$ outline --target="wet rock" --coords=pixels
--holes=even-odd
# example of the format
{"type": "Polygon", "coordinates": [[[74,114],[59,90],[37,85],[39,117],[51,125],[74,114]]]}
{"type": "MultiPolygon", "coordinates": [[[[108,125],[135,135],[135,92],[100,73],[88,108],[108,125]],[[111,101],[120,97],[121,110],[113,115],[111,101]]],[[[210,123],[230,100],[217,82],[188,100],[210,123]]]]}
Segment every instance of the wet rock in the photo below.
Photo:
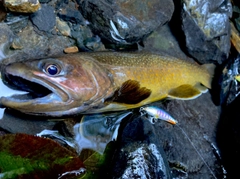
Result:
{"type": "Polygon", "coordinates": [[[66,37],[65,36],[51,35],[48,36],[37,33],[36,32],[33,27],[31,23],[29,23],[27,27],[17,34],[16,34],[18,37],[22,47],[24,47],[20,50],[13,50],[9,49],[8,48],[9,52],[7,52],[12,54],[7,56],[10,58],[3,59],[5,60],[1,62],[4,64],[12,63],[13,62],[20,61],[28,59],[45,58],[48,56],[52,56],[62,54],[65,47],[73,46],[74,42],[66,37]]]}
{"type": "Polygon", "coordinates": [[[47,32],[51,30],[52,30],[56,23],[56,17],[54,13],[54,8],[45,4],[43,4],[40,10],[35,13],[31,15],[31,20],[34,25],[41,31],[43,31],[47,32]]]}
{"type": "Polygon", "coordinates": [[[29,116],[20,114],[16,112],[15,113],[5,110],[5,113],[3,117],[0,121],[0,128],[10,133],[21,133],[30,134],[34,135],[41,132],[42,130],[47,129],[53,129],[53,128],[56,123],[57,122],[51,122],[46,120],[48,119],[41,118],[34,116],[29,116]]]}
{"type": "Polygon", "coordinates": [[[78,46],[71,46],[73,47],[69,47],[64,49],[64,53],[75,53],[79,51],[77,47],[78,46]]]}
{"type": "Polygon", "coordinates": [[[201,63],[208,63],[213,62],[222,63],[228,56],[230,48],[230,28],[229,19],[232,13],[232,8],[231,3],[227,0],[218,0],[214,1],[204,0],[199,1],[191,0],[184,0],[182,6],[182,12],[181,16],[182,20],[182,30],[184,31],[185,39],[187,50],[190,55],[196,59],[201,63]]]}
{"type": "Polygon", "coordinates": [[[4,2],[4,6],[9,10],[13,12],[24,13],[32,13],[37,11],[41,6],[38,0],[5,0],[4,2]]]}
{"type": "Polygon", "coordinates": [[[167,24],[163,26],[158,28],[147,38],[143,41],[143,46],[141,50],[151,51],[155,53],[160,53],[164,55],[168,55],[176,57],[181,59],[193,61],[193,59],[189,59],[189,57],[185,54],[183,52],[179,45],[179,43],[176,38],[172,33],[171,30],[172,30],[168,23],[167,24]]]}
{"type": "Polygon", "coordinates": [[[13,33],[9,27],[9,26],[4,23],[0,23],[0,33],[1,31],[0,40],[0,61],[1,61],[6,58],[9,54],[10,47],[12,42],[13,42],[14,37],[15,37],[13,33]]]}
{"type": "Polygon", "coordinates": [[[112,170],[114,176],[111,178],[120,178],[124,179],[133,178],[152,178],[167,179],[171,178],[168,163],[164,152],[162,148],[162,141],[157,138],[156,132],[154,128],[151,123],[147,120],[143,118],[134,116],[132,121],[127,123],[123,130],[118,137],[120,147],[115,153],[113,161],[116,162],[111,166],[114,166],[112,170]]]}
{"type": "Polygon", "coordinates": [[[57,16],[56,21],[56,27],[57,29],[62,35],[67,36],[71,36],[71,30],[66,21],[64,21],[60,20],[57,16]]]}
{"type": "Polygon", "coordinates": [[[132,44],[138,42],[148,35],[154,30],[158,27],[169,21],[172,15],[174,8],[173,2],[170,0],[156,0],[148,1],[150,0],[139,1],[133,0],[135,1],[111,1],[101,0],[99,1],[89,0],[87,1],[79,1],[81,11],[83,15],[90,23],[90,25],[94,32],[104,39],[113,43],[126,44],[132,44]]]}
{"type": "Polygon", "coordinates": [[[224,170],[217,154],[219,151],[216,140],[216,129],[220,115],[220,106],[215,106],[209,93],[206,93],[196,99],[187,101],[178,100],[170,101],[165,101],[165,103],[159,103],[151,104],[151,106],[156,106],[160,107],[166,111],[178,121],[178,124],[174,125],[169,124],[163,121],[160,121],[155,124],[156,128],[157,138],[161,141],[174,175],[173,177],[178,178],[179,176],[186,175],[182,178],[224,178],[224,170]]]}
{"type": "Polygon", "coordinates": [[[217,130],[217,136],[218,146],[219,146],[223,164],[226,170],[226,178],[230,178],[228,179],[234,178],[239,175],[239,165],[235,163],[240,160],[240,152],[239,154],[240,148],[240,117],[239,109],[240,101],[240,96],[238,96],[227,106],[223,107],[221,116],[217,130]]]}
{"type": "MultiPolygon", "coordinates": [[[[66,21],[67,21],[77,24],[85,24],[85,20],[82,15],[79,11],[78,9],[78,5],[76,3],[69,1],[65,1],[68,3],[64,4],[66,3],[60,5],[57,15],[62,19],[66,21]]],[[[64,0],[63,2],[65,2],[64,0]]]]}
{"type": "Polygon", "coordinates": [[[3,5],[3,0],[0,0],[0,22],[4,20],[5,18],[7,13],[4,6],[3,5]]]}
{"type": "Polygon", "coordinates": [[[80,51],[101,51],[105,50],[104,45],[103,45],[101,40],[98,36],[94,36],[94,35],[88,26],[80,25],[76,25],[72,24],[71,30],[72,29],[71,33],[71,37],[76,41],[76,44],[80,51]]]}
{"type": "Polygon", "coordinates": [[[235,77],[239,75],[240,61],[240,56],[234,57],[236,56],[230,56],[232,57],[228,59],[228,62],[223,69],[220,78],[219,76],[220,91],[219,95],[220,99],[220,104],[223,106],[231,104],[237,97],[240,93],[239,94],[240,85],[238,81],[237,81],[235,77]]]}
{"type": "Polygon", "coordinates": [[[51,1],[52,0],[39,0],[40,3],[47,3],[51,1]]]}
{"type": "Polygon", "coordinates": [[[8,13],[6,18],[4,22],[8,25],[10,26],[11,30],[15,33],[17,33],[27,26],[29,21],[29,16],[27,15],[21,15],[12,13],[8,13]]]}

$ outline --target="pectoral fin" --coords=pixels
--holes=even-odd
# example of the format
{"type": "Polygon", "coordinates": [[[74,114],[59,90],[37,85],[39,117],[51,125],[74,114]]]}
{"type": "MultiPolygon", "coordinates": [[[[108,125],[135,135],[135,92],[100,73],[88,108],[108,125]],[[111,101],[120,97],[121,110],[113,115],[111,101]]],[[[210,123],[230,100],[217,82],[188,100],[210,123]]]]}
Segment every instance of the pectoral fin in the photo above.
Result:
{"type": "Polygon", "coordinates": [[[200,86],[200,84],[195,86],[190,85],[186,84],[182,85],[176,88],[170,90],[168,94],[168,97],[175,99],[180,99],[185,100],[197,98],[199,96],[204,92],[206,92],[206,88],[204,86],[200,86]]]}
{"type": "Polygon", "coordinates": [[[146,88],[147,87],[141,87],[139,82],[134,80],[126,80],[119,89],[117,89],[111,97],[107,99],[105,99],[105,103],[113,102],[129,104],[136,104],[149,97],[151,93],[151,90],[146,88]]]}

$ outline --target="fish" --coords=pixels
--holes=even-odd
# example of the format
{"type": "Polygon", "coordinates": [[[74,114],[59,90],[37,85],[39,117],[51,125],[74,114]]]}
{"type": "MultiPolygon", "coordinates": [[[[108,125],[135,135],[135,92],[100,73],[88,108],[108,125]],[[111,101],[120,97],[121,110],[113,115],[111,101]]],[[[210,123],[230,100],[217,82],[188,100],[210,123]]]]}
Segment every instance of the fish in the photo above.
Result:
{"type": "Polygon", "coordinates": [[[29,92],[27,95],[18,95],[0,98],[0,107],[10,108],[27,114],[57,117],[84,114],[91,114],[112,111],[118,111],[140,107],[147,104],[165,99],[174,99],[187,100],[194,99],[211,89],[214,68],[212,64],[203,65],[169,56],[165,56],[157,54],[144,52],[83,52],[81,53],[69,54],[46,58],[29,60],[9,64],[4,67],[2,71],[2,77],[5,84],[12,88],[29,92]]]}
{"type": "Polygon", "coordinates": [[[154,106],[143,106],[145,107],[140,107],[140,110],[139,110],[142,116],[145,115],[147,115],[150,122],[154,124],[159,119],[169,122],[169,123],[174,125],[178,123],[177,120],[175,120],[172,116],[162,109],[154,106]]]}

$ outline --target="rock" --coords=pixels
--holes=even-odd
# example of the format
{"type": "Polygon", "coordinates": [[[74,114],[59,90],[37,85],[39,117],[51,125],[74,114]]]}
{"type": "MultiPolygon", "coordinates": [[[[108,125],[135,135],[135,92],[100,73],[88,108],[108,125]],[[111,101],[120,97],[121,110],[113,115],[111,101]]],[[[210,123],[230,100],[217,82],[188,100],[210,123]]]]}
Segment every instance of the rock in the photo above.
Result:
{"type": "Polygon", "coordinates": [[[143,118],[134,116],[136,117],[132,117],[132,121],[128,121],[126,125],[122,130],[121,135],[117,138],[121,140],[118,141],[120,146],[115,153],[113,160],[113,164],[111,164],[112,168],[112,172],[113,176],[110,178],[120,178],[124,179],[135,178],[139,178],[143,179],[145,178],[149,178],[170,179],[170,171],[166,157],[164,152],[162,148],[162,141],[157,137],[155,129],[149,121],[143,118]]]}
{"type": "Polygon", "coordinates": [[[37,11],[38,11],[38,10],[41,6],[38,0],[5,0],[4,2],[4,6],[9,10],[13,12],[24,13],[33,13],[37,11]]]}
{"type": "Polygon", "coordinates": [[[170,20],[174,9],[173,1],[169,0],[152,0],[136,1],[138,0],[130,1],[125,0],[121,1],[111,1],[102,0],[98,1],[92,0],[87,1],[79,1],[80,6],[79,7],[83,15],[90,23],[90,25],[94,32],[104,39],[113,43],[124,44],[132,44],[140,41],[158,27],[170,20]]]}
{"type": "Polygon", "coordinates": [[[235,163],[235,162],[240,160],[240,152],[239,154],[240,148],[240,117],[239,109],[240,101],[240,97],[239,95],[236,99],[232,101],[229,105],[222,108],[222,112],[220,120],[218,125],[217,132],[217,137],[218,145],[220,149],[221,158],[224,166],[226,170],[226,177],[224,178],[230,178],[228,179],[235,178],[239,173],[239,165],[235,163]]]}
{"type": "Polygon", "coordinates": [[[13,32],[17,34],[19,32],[28,25],[29,20],[29,16],[27,15],[22,15],[10,13],[8,13],[6,19],[5,18],[5,23],[10,26],[10,28],[13,32]]]}
{"type": "Polygon", "coordinates": [[[187,51],[190,55],[196,59],[201,63],[207,63],[216,62],[221,64],[228,56],[230,48],[230,28],[229,19],[232,13],[232,8],[231,4],[229,0],[219,0],[215,1],[203,0],[199,1],[191,0],[184,0],[182,6],[182,11],[181,15],[182,23],[182,29],[184,32],[187,51]]]}
{"type": "Polygon", "coordinates": [[[72,29],[71,33],[71,37],[76,41],[76,44],[79,49],[79,51],[93,51],[91,50],[97,51],[101,51],[105,50],[105,49],[102,43],[100,38],[98,36],[94,36],[94,34],[93,34],[88,26],[80,25],[74,25],[72,24],[71,30],[72,29]]]}
{"type": "Polygon", "coordinates": [[[79,52],[79,51],[77,46],[71,46],[73,47],[68,47],[64,49],[64,53],[74,53],[79,52]]]}
{"type": "Polygon", "coordinates": [[[206,93],[193,100],[186,101],[180,100],[166,101],[163,103],[154,103],[150,105],[162,108],[178,121],[178,124],[174,125],[169,124],[164,121],[160,121],[155,124],[157,138],[161,142],[173,172],[173,178],[177,178],[183,175],[187,178],[224,178],[224,170],[217,154],[219,151],[216,140],[216,129],[220,115],[220,106],[215,106],[211,99],[210,93],[206,93]]]}
{"type": "Polygon", "coordinates": [[[20,61],[28,59],[42,58],[46,58],[48,56],[53,56],[61,54],[63,54],[63,49],[67,47],[72,46],[74,45],[74,41],[71,40],[64,36],[53,35],[45,36],[47,35],[42,35],[36,32],[33,27],[31,23],[29,23],[29,25],[20,32],[16,34],[18,37],[22,47],[24,47],[20,50],[10,50],[9,48],[9,53],[12,54],[7,56],[11,58],[9,58],[3,59],[5,60],[1,62],[4,64],[12,63],[13,62],[20,61]]]}
{"type": "Polygon", "coordinates": [[[39,0],[40,3],[47,3],[51,1],[52,0],[39,0]]]}
{"type": "Polygon", "coordinates": [[[5,131],[12,133],[23,133],[28,134],[35,135],[45,129],[52,129],[56,123],[57,122],[51,122],[49,121],[45,118],[41,118],[34,116],[29,116],[20,114],[16,112],[14,113],[7,110],[5,110],[5,113],[3,117],[0,121],[0,129],[2,129],[5,131]]]}
{"type": "Polygon", "coordinates": [[[0,40],[0,64],[1,62],[1,61],[9,56],[11,43],[12,43],[15,36],[9,27],[9,26],[3,23],[0,23],[0,33],[1,31],[0,40]]]}
{"type": "Polygon", "coordinates": [[[143,41],[143,45],[142,50],[151,51],[155,53],[160,53],[163,55],[167,55],[165,54],[181,59],[193,61],[193,59],[190,59],[187,55],[183,53],[181,47],[180,49],[179,43],[176,38],[171,32],[172,30],[168,23],[166,24],[161,27],[157,28],[156,30],[152,32],[150,36],[143,41]]]}
{"type": "Polygon", "coordinates": [[[71,36],[71,30],[67,23],[67,22],[60,20],[57,16],[56,21],[56,27],[57,29],[62,35],[67,36],[71,36]]]}
{"type": "Polygon", "coordinates": [[[85,20],[82,15],[79,11],[77,7],[75,6],[79,6],[75,3],[70,1],[67,1],[67,4],[62,4],[58,6],[60,6],[57,14],[60,18],[66,21],[67,21],[77,24],[75,23],[80,24],[85,24],[85,20]]]}
{"type": "Polygon", "coordinates": [[[4,20],[5,18],[7,13],[4,6],[3,5],[3,0],[0,0],[0,22],[4,20]]]}
{"type": "Polygon", "coordinates": [[[51,30],[52,30],[56,23],[56,17],[54,13],[54,8],[45,4],[43,4],[41,9],[35,13],[31,15],[31,20],[34,25],[41,31],[43,31],[47,32],[51,30]]]}
{"type": "Polygon", "coordinates": [[[23,49],[23,47],[19,39],[20,38],[15,38],[12,43],[10,47],[15,50],[19,50],[23,49]]]}

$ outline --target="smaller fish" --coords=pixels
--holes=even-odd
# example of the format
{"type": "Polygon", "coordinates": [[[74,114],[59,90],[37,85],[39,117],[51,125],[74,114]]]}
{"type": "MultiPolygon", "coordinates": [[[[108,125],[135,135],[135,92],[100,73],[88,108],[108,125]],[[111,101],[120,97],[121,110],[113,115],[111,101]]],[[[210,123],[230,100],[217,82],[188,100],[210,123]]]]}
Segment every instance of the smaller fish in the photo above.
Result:
{"type": "Polygon", "coordinates": [[[148,107],[141,107],[140,110],[141,115],[148,115],[149,117],[150,122],[153,123],[157,122],[158,119],[160,119],[168,122],[175,125],[176,124],[178,123],[172,116],[163,110],[161,109],[160,108],[147,106],[148,107]]]}

